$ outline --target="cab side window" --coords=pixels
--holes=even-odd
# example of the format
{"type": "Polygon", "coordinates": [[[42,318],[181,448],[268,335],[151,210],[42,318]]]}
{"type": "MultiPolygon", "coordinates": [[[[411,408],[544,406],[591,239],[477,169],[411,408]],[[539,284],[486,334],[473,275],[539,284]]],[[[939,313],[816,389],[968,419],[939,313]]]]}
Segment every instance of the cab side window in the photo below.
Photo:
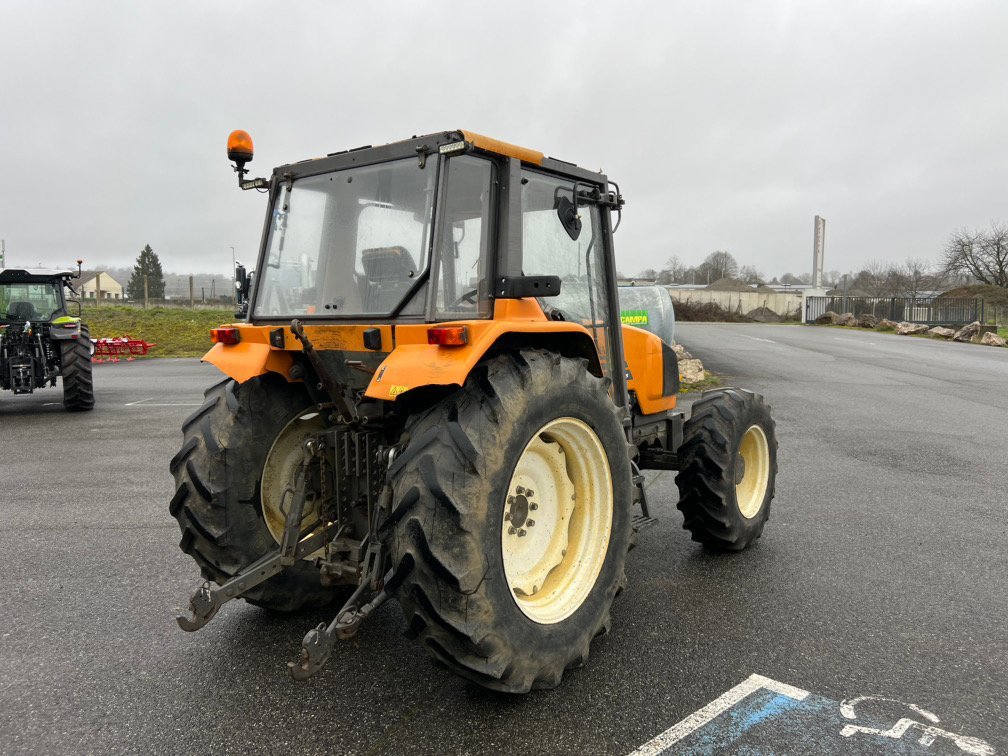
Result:
{"type": "Polygon", "coordinates": [[[598,207],[593,204],[581,204],[578,209],[583,227],[575,240],[571,238],[556,212],[562,198],[573,202],[574,182],[529,171],[522,171],[522,227],[523,241],[522,274],[527,275],[558,275],[561,279],[560,295],[541,300],[544,307],[558,310],[563,319],[580,323],[593,333],[601,356],[604,360],[606,339],[605,333],[609,312],[604,270],[604,246],[598,207]]]}

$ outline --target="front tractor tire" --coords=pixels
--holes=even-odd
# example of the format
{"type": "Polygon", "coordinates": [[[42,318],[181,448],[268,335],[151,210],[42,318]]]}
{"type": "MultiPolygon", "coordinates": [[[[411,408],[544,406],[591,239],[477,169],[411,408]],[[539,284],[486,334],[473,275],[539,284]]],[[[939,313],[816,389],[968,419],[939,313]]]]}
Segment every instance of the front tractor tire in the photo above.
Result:
{"type": "Polygon", "coordinates": [[[678,506],[684,516],[684,528],[690,531],[694,540],[714,551],[741,551],[760,537],[768,517],[775,490],[777,467],[777,441],[770,409],[761,396],[739,389],[728,388],[704,393],[693,406],[690,419],[685,425],[683,443],[679,453],[681,467],[676,479],[680,495],[678,506]]]}
{"type": "MultiPolygon", "coordinates": [[[[265,518],[261,492],[264,469],[276,439],[286,439],[282,446],[298,449],[297,438],[287,431],[303,420],[306,430],[315,430],[311,402],[303,387],[272,376],[264,376],[239,384],[228,378],[205,390],[205,404],[183,423],[183,447],[169,464],[177,487],[168,509],[181,528],[180,548],[195,560],[204,578],[221,584],[259,558],[279,547],[265,518]]],[[[249,602],[265,608],[289,612],[303,607],[328,605],[346,591],[321,585],[319,571],[309,560],[300,561],[242,595],[249,602]]],[[[276,468],[286,473],[291,464],[282,462],[276,468]]]]}
{"type": "Polygon", "coordinates": [[[85,411],[92,410],[95,402],[94,397],[92,373],[92,357],[93,349],[88,328],[81,325],[79,337],[73,340],[68,340],[60,343],[60,372],[63,384],[63,404],[67,411],[85,411]]]}
{"type": "Polygon", "coordinates": [[[409,420],[405,433],[406,445],[389,468],[394,507],[383,526],[398,575],[404,576],[396,591],[411,635],[436,660],[458,674],[488,688],[513,693],[556,686],[567,669],[585,662],[592,639],[610,629],[610,605],[625,583],[624,565],[631,532],[632,479],[628,446],[618,410],[608,394],[608,382],[587,372],[587,363],[542,351],[523,351],[491,359],[474,370],[464,387],[409,420]]]}

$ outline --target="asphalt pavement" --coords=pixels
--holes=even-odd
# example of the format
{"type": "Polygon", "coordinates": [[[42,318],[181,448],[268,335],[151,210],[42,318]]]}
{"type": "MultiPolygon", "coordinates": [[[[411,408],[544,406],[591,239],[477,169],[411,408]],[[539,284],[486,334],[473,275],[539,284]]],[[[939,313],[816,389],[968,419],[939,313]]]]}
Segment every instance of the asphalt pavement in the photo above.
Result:
{"type": "Polygon", "coordinates": [[[978,753],[1008,751],[1008,492],[1008,350],[828,328],[751,325],[678,324],[678,339],[730,383],[761,392],[774,409],[780,445],[778,491],[763,539],[741,555],[706,554],[681,528],[672,473],[651,475],[649,493],[659,524],[643,532],[628,559],[629,587],[614,605],[612,633],[596,641],[586,667],[569,672],[558,689],[517,697],[489,693],[434,666],[406,638],[398,606],[390,601],[307,683],[292,682],[284,670],[308,628],[332,618],[326,611],[280,616],[234,601],[198,634],[179,631],[172,616],[199,582],[197,566],[177,548],[179,530],[167,510],[173,486],[167,467],[181,440],[179,426],[219,374],[194,360],[156,360],[95,366],[97,406],[92,413],[64,414],[58,388],[22,398],[0,393],[0,570],[8,586],[0,613],[0,753],[629,753],[698,710],[670,752],[803,753],[978,753]],[[889,727],[902,719],[920,723],[897,737],[889,727]],[[871,722],[871,732],[841,730],[871,722]],[[857,706],[861,719],[843,713],[857,706]]]}

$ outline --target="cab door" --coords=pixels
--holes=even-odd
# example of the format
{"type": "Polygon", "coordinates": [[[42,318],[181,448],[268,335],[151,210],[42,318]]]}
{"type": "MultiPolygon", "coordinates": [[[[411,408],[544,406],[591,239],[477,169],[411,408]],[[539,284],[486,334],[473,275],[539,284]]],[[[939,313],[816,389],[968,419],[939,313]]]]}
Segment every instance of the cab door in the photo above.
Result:
{"type": "MultiPolygon", "coordinates": [[[[574,203],[575,181],[531,170],[523,170],[521,176],[522,246],[522,274],[527,275],[558,275],[562,281],[559,295],[540,301],[548,315],[584,325],[593,334],[604,375],[612,378],[611,343],[612,345],[610,288],[607,284],[605,238],[600,209],[596,204],[579,204],[580,230],[574,233],[562,222],[558,211],[564,202],[574,203]]],[[[583,191],[586,184],[577,182],[583,191]]]]}

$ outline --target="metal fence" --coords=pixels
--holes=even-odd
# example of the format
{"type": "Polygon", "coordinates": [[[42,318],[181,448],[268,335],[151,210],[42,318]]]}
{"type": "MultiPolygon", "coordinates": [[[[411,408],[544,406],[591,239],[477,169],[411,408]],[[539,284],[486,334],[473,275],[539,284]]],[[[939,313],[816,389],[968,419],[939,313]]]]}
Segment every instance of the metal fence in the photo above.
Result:
{"type": "Polygon", "coordinates": [[[935,298],[931,299],[891,297],[860,297],[824,296],[806,298],[805,311],[805,322],[809,324],[828,311],[858,315],[869,314],[881,319],[887,319],[898,322],[904,321],[932,326],[941,325],[962,325],[977,321],[984,322],[984,300],[976,298],[964,299],[935,298]]]}

